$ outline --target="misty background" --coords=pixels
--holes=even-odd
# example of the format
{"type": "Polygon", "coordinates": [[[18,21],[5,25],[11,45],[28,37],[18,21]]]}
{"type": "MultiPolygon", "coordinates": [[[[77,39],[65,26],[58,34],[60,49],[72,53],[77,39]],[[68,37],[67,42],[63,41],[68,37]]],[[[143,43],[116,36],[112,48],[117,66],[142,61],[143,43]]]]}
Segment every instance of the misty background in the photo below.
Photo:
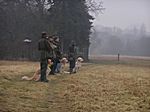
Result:
{"type": "Polygon", "coordinates": [[[150,56],[150,6],[150,1],[148,0],[103,0],[103,7],[106,9],[102,11],[103,13],[96,15],[95,13],[95,19],[93,24],[94,26],[92,30],[93,33],[91,35],[90,55],[94,56],[103,55],[115,55],[119,53],[123,55],[127,55],[146,56],[150,56]]]}

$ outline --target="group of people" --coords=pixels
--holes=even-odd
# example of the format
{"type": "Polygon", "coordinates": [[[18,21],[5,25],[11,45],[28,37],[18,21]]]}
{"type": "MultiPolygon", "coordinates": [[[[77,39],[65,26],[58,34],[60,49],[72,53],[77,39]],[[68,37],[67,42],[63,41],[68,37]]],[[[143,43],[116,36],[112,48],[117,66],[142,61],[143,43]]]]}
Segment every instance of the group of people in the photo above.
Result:
{"type": "Polygon", "coordinates": [[[68,55],[67,57],[63,57],[60,49],[61,48],[60,41],[59,37],[55,36],[48,36],[46,32],[42,32],[41,37],[41,38],[38,43],[38,49],[40,53],[40,67],[35,73],[31,78],[30,76],[30,78],[26,76],[22,77],[23,80],[32,80],[44,82],[48,82],[47,75],[55,75],[57,73],[61,72],[61,71],[67,62],[68,60],[69,64],[69,68],[68,73],[73,74],[71,73],[76,73],[77,70],[79,66],[82,66],[78,63],[80,63],[84,60],[80,57],[79,56],[76,60],[77,53],[76,52],[75,42],[73,40],[71,43],[69,47],[68,48],[68,55]]]}

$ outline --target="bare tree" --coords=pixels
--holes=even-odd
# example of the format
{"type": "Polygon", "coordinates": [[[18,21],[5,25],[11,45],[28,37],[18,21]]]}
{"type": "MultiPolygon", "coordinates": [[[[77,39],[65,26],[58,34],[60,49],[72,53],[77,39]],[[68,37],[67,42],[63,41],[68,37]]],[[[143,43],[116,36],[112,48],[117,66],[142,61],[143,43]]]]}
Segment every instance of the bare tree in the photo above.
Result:
{"type": "Polygon", "coordinates": [[[102,1],[94,0],[86,0],[86,4],[88,8],[88,10],[96,14],[99,13],[104,13],[102,12],[106,9],[103,7],[103,2],[102,1]]]}

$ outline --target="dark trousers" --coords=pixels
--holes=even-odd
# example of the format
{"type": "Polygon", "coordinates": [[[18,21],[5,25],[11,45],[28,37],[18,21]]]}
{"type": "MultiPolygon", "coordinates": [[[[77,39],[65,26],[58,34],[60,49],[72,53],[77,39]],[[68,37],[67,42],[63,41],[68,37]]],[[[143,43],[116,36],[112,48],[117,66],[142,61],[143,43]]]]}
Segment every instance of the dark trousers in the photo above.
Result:
{"type": "Polygon", "coordinates": [[[46,75],[47,66],[48,64],[47,59],[43,60],[42,59],[40,63],[41,69],[41,76],[40,81],[46,81],[47,80],[46,75]]]}
{"type": "Polygon", "coordinates": [[[71,58],[69,61],[69,63],[70,73],[72,73],[75,66],[75,58],[71,58]]]}
{"type": "Polygon", "coordinates": [[[52,61],[53,63],[50,68],[51,70],[50,74],[54,74],[57,66],[57,63],[55,58],[53,58],[52,61]]]}
{"type": "Polygon", "coordinates": [[[60,71],[59,67],[58,67],[60,63],[60,61],[58,57],[55,58],[55,62],[54,69],[55,67],[55,72],[59,73],[60,71]]]}

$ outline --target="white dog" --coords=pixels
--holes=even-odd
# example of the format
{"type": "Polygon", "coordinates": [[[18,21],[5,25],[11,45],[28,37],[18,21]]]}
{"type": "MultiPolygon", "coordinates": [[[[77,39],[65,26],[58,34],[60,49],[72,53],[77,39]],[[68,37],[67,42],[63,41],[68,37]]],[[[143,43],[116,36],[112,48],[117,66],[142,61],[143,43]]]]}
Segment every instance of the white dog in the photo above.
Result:
{"type": "Polygon", "coordinates": [[[60,69],[61,73],[65,73],[64,69],[65,71],[65,67],[68,62],[67,58],[63,57],[65,58],[62,58],[60,62],[61,62],[61,71],[60,69]]]}
{"type": "Polygon", "coordinates": [[[82,57],[78,57],[76,61],[74,70],[72,71],[77,72],[79,69],[80,67],[81,69],[82,63],[84,61],[82,57]]]}

